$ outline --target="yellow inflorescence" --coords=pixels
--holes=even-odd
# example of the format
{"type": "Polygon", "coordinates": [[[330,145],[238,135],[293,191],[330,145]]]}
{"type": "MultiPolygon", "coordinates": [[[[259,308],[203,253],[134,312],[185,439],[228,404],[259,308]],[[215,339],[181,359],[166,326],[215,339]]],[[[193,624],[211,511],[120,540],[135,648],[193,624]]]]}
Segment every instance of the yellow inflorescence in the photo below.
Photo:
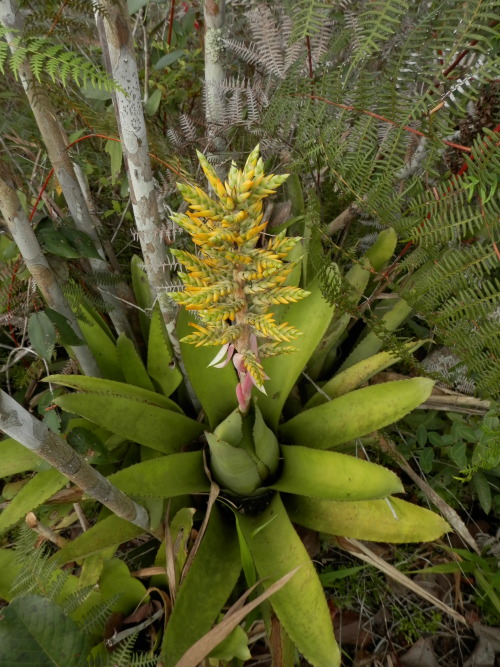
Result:
{"type": "Polygon", "coordinates": [[[200,324],[193,324],[194,332],[182,340],[197,346],[232,344],[242,356],[247,370],[261,387],[266,375],[249,342],[253,334],[262,343],[260,357],[291,351],[291,346],[279,346],[297,337],[301,332],[285,323],[276,324],[272,313],[267,312],[270,305],[297,302],[309,293],[297,287],[282,285],[295,264],[282,261],[301,238],[285,237],[284,233],[270,237],[266,243],[260,242],[268,221],[263,221],[262,201],[286,180],[287,175],[265,175],[258,145],[249,156],[242,171],[233,163],[224,184],[202,154],[198,153],[200,164],[217,199],[213,199],[198,187],[179,185],[180,190],[190,209],[187,213],[174,215],[173,220],[189,233],[198,250],[198,255],[179,250],[171,251],[185,267],[188,273],[178,273],[186,288],[183,292],[173,293],[172,297],[176,302],[197,313],[200,324]]]}

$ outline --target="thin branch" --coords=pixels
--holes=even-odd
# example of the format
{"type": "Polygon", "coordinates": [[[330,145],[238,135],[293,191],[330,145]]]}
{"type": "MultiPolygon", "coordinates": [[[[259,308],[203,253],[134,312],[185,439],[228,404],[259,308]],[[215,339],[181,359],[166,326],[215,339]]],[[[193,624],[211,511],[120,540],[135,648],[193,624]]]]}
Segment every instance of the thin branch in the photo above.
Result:
{"type": "Polygon", "coordinates": [[[38,420],[4,391],[0,389],[0,429],[8,436],[12,438],[28,449],[34,452],[49,463],[89,496],[106,506],[116,515],[144,529],[149,530],[149,516],[147,510],[126,495],[85,461],[65,440],[48,429],[44,423],[38,420]]]}

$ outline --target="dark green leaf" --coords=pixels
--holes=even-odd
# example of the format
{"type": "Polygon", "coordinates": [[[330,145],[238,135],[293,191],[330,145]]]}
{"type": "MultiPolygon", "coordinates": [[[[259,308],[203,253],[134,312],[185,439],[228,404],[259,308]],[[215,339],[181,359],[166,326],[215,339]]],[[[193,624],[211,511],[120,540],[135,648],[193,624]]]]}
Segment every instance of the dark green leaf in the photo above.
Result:
{"type": "Polygon", "coordinates": [[[178,60],[184,54],[184,50],[175,50],[167,54],[162,57],[155,63],[154,68],[155,70],[159,70],[164,68],[172,64],[178,60]]]}
{"type": "Polygon", "coordinates": [[[75,346],[84,345],[85,341],[80,338],[74,331],[66,317],[55,311],[52,309],[48,308],[44,311],[55,326],[59,335],[59,338],[62,345],[75,346]]]}
{"type": "Polygon", "coordinates": [[[93,242],[88,235],[81,231],[71,227],[63,227],[60,231],[66,238],[75,251],[77,257],[81,257],[98,259],[102,259],[102,258],[97,251],[93,242]]]}
{"type": "Polygon", "coordinates": [[[485,514],[489,514],[491,509],[492,501],[492,495],[490,486],[487,479],[483,473],[478,472],[474,475],[472,479],[472,483],[477,494],[479,502],[485,514]]]}
{"type": "Polygon", "coordinates": [[[424,447],[427,443],[427,430],[425,426],[426,425],[421,424],[417,427],[416,434],[416,439],[419,446],[420,447],[424,447]]]}
{"type": "Polygon", "coordinates": [[[426,447],[420,451],[419,460],[420,465],[424,473],[431,473],[435,454],[433,449],[430,447],[426,447]]]}
{"type": "Polygon", "coordinates": [[[106,458],[108,458],[108,452],[104,445],[98,436],[87,428],[81,427],[75,427],[67,434],[67,441],[75,451],[85,457],[89,455],[89,451],[93,451],[102,455],[106,458]]]}
{"type": "Polygon", "coordinates": [[[160,89],[156,89],[149,97],[146,103],[145,108],[146,114],[149,116],[154,116],[158,110],[161,100],[162,94],[160,89]]]}
{"type": "Polygon", "coordinates": [[[87,664],[87,656],[91,650],[88,641],[73,620],[65,615],[59,605],[39,596],[31,595],[17,598],[7,607],[2,610],[2,620],[0,624],[0,663],[6,666],[23,665],[32,665],[38,667],[79,667],[87,664]]]}
{"type": "Polygon", "coordinates": [[[44,218],[39,223],[35,231],[36,235],[41,246],[45,251],[61,257],[70,258],[77,258],[79,255],[74,246],[70,243],[68,239],[54,224],[50,219],[44,218]]]}
{"type": "Polygon", "coordinates": [[[467,465],[467,454],[466,456],[467,448],[467,444],[461,441],[450,448],[449,452],[449,456],[451,460],[456,464],[459,469],[464,469],[467,465]]]}
{"type": "Polygon", "coordinates": [[[56,340],[56,331],[54,325],[45,312],[40,311],[31,314],[28,321],[28,335],[32,346],[36,353],[48,361],[51,359],[56,340]]]}

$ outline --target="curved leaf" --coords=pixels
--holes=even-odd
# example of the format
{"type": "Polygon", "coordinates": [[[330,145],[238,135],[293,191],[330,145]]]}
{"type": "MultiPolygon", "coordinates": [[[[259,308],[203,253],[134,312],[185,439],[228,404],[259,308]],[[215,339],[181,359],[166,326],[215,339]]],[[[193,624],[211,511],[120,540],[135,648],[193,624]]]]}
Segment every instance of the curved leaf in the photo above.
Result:
{"type": "Polygon", "coordinates": [[[124,379],[119,360],[115,342],[109,329],[100,316],[94,311],[85,307],[80,304],[79,307],[83,313],[83,317],[78,317],[78,322],[86,342],[96,360],[103,377],[113,380],[119,381],[123,381],[124,379]]]}
{"type": "Polygon", "coordinates": [[[165,453],[179,451],[181,447],[199,436],[203,430],[203,425],[185,416],[164,408],[120,396],[107,395],[104,399],[102,394],[78,393],[62,395],[54,401],[65,410],[77,414],[90,420],[102,427],[135,442],[142,444],[165,453]]]}
{"type": "Polygon", "coordinates": [[[53,468],[40,472],[27,482],[15,497],[3,511],[0,515],[0,534],[4,532],[15,524],[29,512],[34,510],[41,505],[59,490],[65,486],[68,481],[66,477],[53,468]]]}
{"type": "Polygon", "coordinates": [[[258,405],[266,421],[271,428],[276,428],[284,403],[291,390],[325,332],[332,317],[334,307],[326,302],[322,295],[318,280],[306,286],[310,295],[298,302],[291,304],[282,310],[276,313],[280,322],[287,322],[301,331],[302,335],[292,342],[297,351],[290,354],[273,357],[264,360],[263,366],[270,379],[265,382],[266,395],[258,395],[258,405]]]}
{"type": "Polygon", "coordinates": [[[148,372],[159,390],[166,396],[170,396],[182,381],[182,374],[177,366],[163,318],[158,304],[153,311],[149,329],[147,366],[148,372]]]}
{"type": "Polygon", "coordinates": [[[163,499],[188,494],[208,492],[210,488],[210,483],[203,468],[203,453],[199,451],[174,454],[141,462],[109,476],[109,480],[126,494],[142,498],[154,498],[163,499]]]}
{"type": "Polygon", "coordinates": [[[268,507],[261,515],[255,517],[238,515],[237,520],[253,557],[259,575],[263,580],[263,586],[266,588],[296,567],[301,566],[299,570],[285,586],[271,597],[270,602],[287,633],[308,662],[317,667],[335,667],[340,665],[340,653],[334,637],[332,622],[322,587],[310,558],[303,544],[292,525],[278,493],[268,507]]]}
{"type": "Polygon", "coordinates": [[[127,337],[125,333],[121,333],[117,340],[116,346],[120,363],[126,382],[130,384],[152,392],[156,391],[147,372],[143,362],[132,341],[127,337]]]}
{"type": "Polygon", "coordinates": [[[433,541],[452,529],[447,522],[438,514],[397,498],[392,497],[387,500],[373,500],[354,502],[339,502],[313,498],[300,498],[291,496],[284,501],[293,521],[314,530],[333,535],[365,540],[399,543],[433,541]]]}
{"type": "Polygon", "coordinates": [[[61,565],[77,560],[83,559],[91,555],[96,554],[111,546],[117,546],[134,538],[144,533],[144,529],[114,515],[111,515],[99,521],[66,545],[54,555],[54,559],[61,565]]]}
{"type": "Polygon", "coordinates": [[[298,446],[282,446],[283,468],[278,481],[270,486],[272,488],[284,492],[333,500],[346,501],[384,498],[392,493],[403,492],[403,487],[398,477],[391,471],[381,466],[346,454],[324,451],[298,446]]]}
{"type": "MultiPolygon", "coordinates": [[[[209,421],[212,430],[229,415],[237,406],[236,390],[237,380],[236,374],[232,363],[221,369],[208,366],[218,351],[217,346],[197,347],[193,345],[181,343],[181,351],[183,360],[192,385],[209,421]]],[[[193,331],[188,325],[189,321],[195,321],[185,309],[181,309],[178,316],[177,332],[180,339],[193,331]]]]}
{"type": "Polygon", "coordinates": [[[223,517],[219,509],[214,506],[204,535],[192,564],[179,590],[170,619],[167,625],[163,641],[162,654],[165,667],[173,667],[191,645],[208,632],[217,619],[218,615],[237,582],[241,568],[240,555],[236,531],[232,522],[223,517]]]}
{"type": "MultiPolygon", "coordinates": [[[[350,392],[358,388],[376,374],[384,370],[401,359],[393,353],[386,351],[374,355],[355,364],[342,372],[338,373],[321,387],[322,393],[317,393],[306,403],[305,410],[324,403],[328,400],[324,394],[333,399],[350,392]]],[[[411,353],[420,347],[424,341],[414,341],[404,344],[406,350],[411,353]]]]}
{"type": "Polygon", "coordinates": [[[431,393],[434,382],[426,378],[414,378],[406,380],[396,381],[374,385],[354,391],[339,397],[323,405],[306,410],[281,426],[280,434],[289,441],[308,447],[327,449],[353,440],[395,422],[424,402],[431,393]]]}
{"type": "Polygon", "coordinates": [[[141,387],[111,380],[86,376],[52,375],[44,379],[44,381],[56,383],[63,386],[78,389],[84,392],[90,392],[96,394],[107,394],[131,399],[144,402],[181,413],[181,409],[174,401],[155,392],[141,387]]]}
{"type": "Polygon", "coordinates": [[[86,637],[73,620],[65,615],[61,607],[53,601],[39,596],[30,595],[17,598],[7,607],[2,610],[2,621],[0,625],[0,663],[6,665],[34,665],[41,667],[67,666],[82,667],[87,664],[87,657],[90,651],[90,646],[86,637]]]}

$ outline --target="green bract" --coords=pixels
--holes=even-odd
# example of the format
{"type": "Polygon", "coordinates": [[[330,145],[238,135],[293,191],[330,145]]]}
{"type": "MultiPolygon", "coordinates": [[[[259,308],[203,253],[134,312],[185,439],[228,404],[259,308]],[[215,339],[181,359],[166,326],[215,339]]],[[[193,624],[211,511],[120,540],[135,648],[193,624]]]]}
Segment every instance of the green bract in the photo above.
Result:
{"type": "MultiPolygon", "coordinates": [[[[393,423],[428,399],[434,382],[420,377],[361,388],[374,373],[398,359],[395,355],[357,352],[355,363],[324,385],[332,400],[310,398],[307,409],[295,406],[295,416],[283,422],[282,407],[308,361],[318,368],[323,364],[314,352],[321,340],[325,355],[339,339],[349,322],[325,301],[315,280],[296,293],[306,298],[276,308],[272,332],[290,330],[302,332],[286,356],[275,356],[249,371],[254,358],[259,362],[258,349],[250,346],[249,336],[241,345],[243,364],[268,394],[257,393],[244,409],[234,390],[239,381],[242,386],[241,366],[229,364],[219,369],[208,366],[214,349],[196,343],[212,343],[211,313],[204,281],[204,335],[193,334],[182,345],[183,362],[207,420],[203,423],[192,418],[193,411],[186,398],[158,312],[143,327],[149,336],[145,365],[122,335],[116,345],[115,365],[109,368],[111,380],[59,375],[47,379],[74,390],[55,399],[59,406],[85,419],[89,429],[99,429],[104,443],[137,442],[141,461],[109,476],[115,485],[147,506],[152,516],[162,517],[164,501],[171,500],[177,508],[190,506],[185,494],[207,494],[213,478],[221,488],[222,501],[212,508],[204,536],[187,574],[177,571],[179,586],[162,645],[163,664],[174,667],[187,649],[214,625],[238,581],[242,564],[248,581],[257,575],[265,589],[299,566],[292,579],[269,599],[275,614],[294,645],[314,667],[334,667],[340,665],[340,653],[333,634],[330,614],[316,571],[291,521],[328,534],[380,541],[431,541],[450,529],[439,515],[393,497],[404,490],[399,479],[391,470],[347,454],[329,450],[393,423]],[[122,375],[129,383],[114,380],[122,375]]],[[[242,186],[251,190],[253,156],[246,178],[237,189],[237,169],[232,169],[233,186],[213,181],[221,202],[216,205],[198,188],[190,190],[211,214],[212,227],[199,211],[195,221],[197,240],[204,241],[200,234],[216,234],[229,206],[234,223],[248,198],[237,198],[242,186]]],[[[113,548],[131,536],[129,523],[106,516],[56,555],[61,563],[113,548]]],[[[259,299],[259,319],[251,319],[252,298],[246,302],[245,326],[258,321],[259,345],[266,346],[264,299],[259,299]]],[[[222,320],[215,326],[219,344],[227,333],[234,344],[233,329],[238,323],[222,320]]],[[[90,347],[101,344],[102,327],[88,327],[84,332],[90,347]]],[[[209,270],[227,270],[224,262],[209,261],[204,266],[203,282],[209,270]]],[[[184,253],[178,257],[191,263],[191,286],[195,285],[195,256],[184,253]]],[[[188,329],[185,312],[178,321],[178,335],[183,339],[188,329]]],[[[21,515],[16,513],[16,498],[9,507],[8,527],[21,515]]],[[[362,295],[368,276],[351,276],[362,295]]],[[[165,545],[159,550],[156,564],[165,567],[165,545]]],[[[359,271],[369,273],[370,259],[367,255],[359,271]]],[[[166,577],[155,577],[155,586],[167,586],[166,577]]],[[[277,269],[288,271],[283,256],[277,269]]],[[[178,296],[178,302],[189,302],[189,296],[178,296]]],[[[244,242],[237,251],[244,257],[244,242]]],[[[381,262],[378,246],[375,260],[381,262]]],[[[22,490],[28,492],[33,479],[22,490]]]]}

